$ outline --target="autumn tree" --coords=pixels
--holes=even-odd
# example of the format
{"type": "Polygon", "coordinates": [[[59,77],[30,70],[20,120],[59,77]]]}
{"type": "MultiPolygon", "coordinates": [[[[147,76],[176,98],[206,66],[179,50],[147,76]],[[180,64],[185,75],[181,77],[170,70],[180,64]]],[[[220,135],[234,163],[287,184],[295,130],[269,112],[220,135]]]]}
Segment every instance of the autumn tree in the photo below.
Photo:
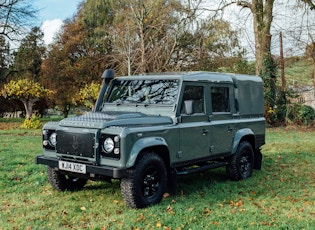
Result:
{"type": "Polygon", "coordinates": [[[97,45],[89,40],[89,36],[83,25],[81,18],[81,9],[79,12],[74,18],[66,20],[59,34],[49,49],[48,55],[42,66],[43,76],[43,84],[48,88],[56,92],[53,99],[55,104],[63,113],[66,118],[70,110],[80,98],[79,92],[86,84],[90,83],[94,80],[100,80],[101,73],[107,67],[106,54],[100,52],[97,45]]]}
{"type": "Polygon", "coordinates": [[[26,30],[30,25],[32,21],[36,18],[37,11],[33,4],[33,0],[2,0],[0,3],[0,34],[10,40],[17,40],[20,36],[24,34],[26,30]]]}
{"type": "Polygon", "coordinates": [[[150,72],[177,71],[198,68],[209,70],[209,60],[216,65],[222,65],[222,60],[228,63],[227,59],[217,57],[222,56],[237,56],[242,55],[237,46],[237,33],[230,28],[226,22],[219,20],[213,22],[209,21],[199,21],[197,13],[200,1],[190,1],[184,2],[176,0],[166,1],[140,1],[132,2],[124,0],[115,1],[111,0],[102,1],[88,0],[82,3],[75,17],[66,21],[61,31],[49,49],[48,57],[42,65],[43,75],[43,84],[56,92],[54,99],[55,104],[67,115],[71,106],[75,105],[79,98],[79,91],[94,82],[100,81],[100,76],[104,69],[110,68],[115,69],[116,75],[130,75],[150,72]],[[201,47],[200,52],[195,49],[201,47]],[[197,64],[203,61],[203,65],[197,64]],[[191,64],[192,59],[196,60],[191,64]],[[186,39],[188,33],[190,37],[186,39]],[[189,50],[190,55],[186,55],[189,50]]]}
{"type": "Polygon", "coordinates": [[[9,98],[14,99],[20,100],[23,104],[25,108],[26,114],[26,118],[29,118],[28,119],[32,116],[34,103],[46,97],[51,93],[43,87],[37,82],[32,81],[32,80],[25,79],[21,79],[19,80],[12,80],[8,83],[4,85],[3,94],[4,96],[9,98]]]}
{"type": "Polygon", "coordinates": [[[74,103],[72,98],[76,91],[77,86],[75,84],[74,76],[71,71],[71,65],[66,52],[60,44],[56,43],[57,44],[53,44],[48,54],[48,57],[44,61],[42,65],[43,76],[42,80],[44,86],[54,92],[54,96],[51,99],[54,105],[58,106],[59,110],[63,111],[64,117],[67,117],[71,107],[74,103]]]}
{"type": "Polygon", "coordinates": [[[101,88],[101,83],[91,82],[93,83],[87,84],[83,87],[85,88],[80,89],[80,93],[79,91],[80,96],[80,100],[85,106],[90,108],[93,109],[95,104],[101,88]]]}

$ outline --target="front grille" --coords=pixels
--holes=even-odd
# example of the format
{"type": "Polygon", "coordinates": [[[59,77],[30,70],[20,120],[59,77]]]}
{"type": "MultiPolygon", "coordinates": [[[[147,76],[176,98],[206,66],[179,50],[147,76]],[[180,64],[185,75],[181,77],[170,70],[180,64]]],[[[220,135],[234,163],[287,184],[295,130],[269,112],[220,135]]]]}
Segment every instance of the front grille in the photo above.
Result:
{"type": "Polygon", "coordinates": [[[95,157],[94,156],[95,134],[91,133],[77,133],[61,131],[57,131],[57,144],[56,149],[58,153],[86,157],[91,158],[95,157]]]}

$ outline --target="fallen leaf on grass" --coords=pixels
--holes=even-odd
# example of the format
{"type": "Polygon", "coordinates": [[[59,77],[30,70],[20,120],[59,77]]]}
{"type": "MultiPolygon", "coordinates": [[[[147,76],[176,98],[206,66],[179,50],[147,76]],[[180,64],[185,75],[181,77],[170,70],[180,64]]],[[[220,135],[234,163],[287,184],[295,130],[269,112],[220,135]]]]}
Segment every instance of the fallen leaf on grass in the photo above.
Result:
{"type": "Polygon", "coordinates": [[[169,193],[165,193],[164,192],[163,197],[166,198],[170,197],[170,194],[169,193]]]}
{"type": "Polygon", "coordinates": [[[238,207],[242,206],[242,200],[240,200],[234,204],[236,205],[234,206],[238,207]]]}
{"type": "Polygon", "coordinates": [[[231,206],[240,207],[244,204],[242,204],[242,200],[240,199],[239,201],[235,202],[232,200],[231,199],[229,203],[230,205],[231,206]]]}
{"type": "Polygon", "coordinates": [[[139,221],[144,221],[145,220],[145,216],[142,214],[144,213],[140,213],[140,216],[136,219],[136,223],[141,222],[139,221]]]}
{"type": "Polygon", "coordinates": [[[172,213],[173,211],[173,209],[171,205],[170,204],[167,208],[168,213],[172,213]]]}
{"type": "Polygon", "coordinates": [[[210,215],[211,211],[209,208],[205,208],[203,212],[203,214],[207,216],[210,215]]]}

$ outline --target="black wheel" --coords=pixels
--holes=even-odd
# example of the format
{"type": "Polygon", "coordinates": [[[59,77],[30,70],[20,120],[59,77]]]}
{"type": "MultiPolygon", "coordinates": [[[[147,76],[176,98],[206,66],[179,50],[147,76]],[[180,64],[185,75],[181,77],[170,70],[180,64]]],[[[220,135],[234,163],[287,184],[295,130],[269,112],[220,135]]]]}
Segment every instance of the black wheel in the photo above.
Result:
{"type": "Polygon", "coordinates": [[[251,177],[253,169],[254,163],[254,153],[252,147],[248,142],[245,141],[240,143],[236,152],[230,159],[227,166],[227,174],[230,179],[238,181],[239,180],[245,179],[251,177]]]}
{"type": "Polygon", "coordinates": [[[165,165],[161,157],[153,153],[146,153],[136,164],[134,168],[130,170],[128,177],[121,180],[121,189],[122,195],[127,205],[133,208],[142,208],[159,203],[161,200],[166,189],[167,179],[167,174],[165,165]]]}
{"type": "Polygon", "coordinates": [[[53,188],[54,188],[59,191],[66,191],[64,190],[72,191],[79,190],[83,188],[87,181],[87,179],[80,178],[74,177],[69,176],[61,174],[56,170],[48,166],[47,171],[48,179],[53,188]]]}

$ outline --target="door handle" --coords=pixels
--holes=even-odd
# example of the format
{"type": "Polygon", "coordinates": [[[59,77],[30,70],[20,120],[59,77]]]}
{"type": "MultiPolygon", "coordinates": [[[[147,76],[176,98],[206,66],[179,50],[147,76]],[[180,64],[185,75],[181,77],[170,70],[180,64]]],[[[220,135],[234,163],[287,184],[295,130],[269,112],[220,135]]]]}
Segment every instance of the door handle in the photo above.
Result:
{"type": "Polygon", "coordinates": [[[206,129],[202,129],[202,133],[201,131],[202,135],[205,135],[209,133],[210,132],[206,129]]]}
{"type": "Polygon", "coordinates": [[[227,128],[227,132],[229,133],[233,131],[233,127],[232,129],[229,125],[227,128]]]}

